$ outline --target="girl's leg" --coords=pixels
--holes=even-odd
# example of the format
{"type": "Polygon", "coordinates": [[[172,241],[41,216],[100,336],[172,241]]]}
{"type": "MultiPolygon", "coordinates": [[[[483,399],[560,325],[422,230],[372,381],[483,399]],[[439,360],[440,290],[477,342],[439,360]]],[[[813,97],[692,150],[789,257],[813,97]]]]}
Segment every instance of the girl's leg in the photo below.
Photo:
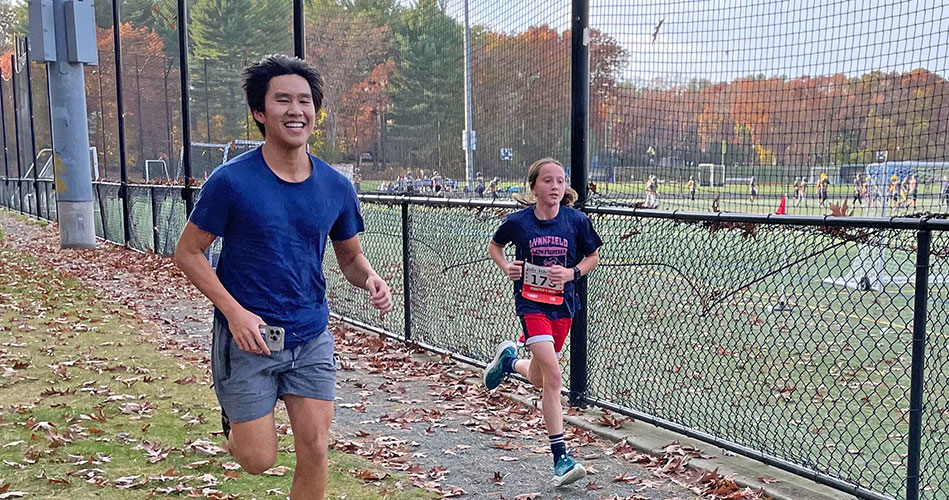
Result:
{"type": "Polygon", "coordinates": [[[539,383],[542,390],[542,412],[547,430],[550,436],[563,434],[563,423],[561,393],[562,375],[553,342],[535,342],[527,347],[532,351],[532,359],[528,361],[521,360],[515,364],[515,369],[530,380],[536,387],[539,383]],[[522,373],[521,369],[526,369],[522,373]]]}

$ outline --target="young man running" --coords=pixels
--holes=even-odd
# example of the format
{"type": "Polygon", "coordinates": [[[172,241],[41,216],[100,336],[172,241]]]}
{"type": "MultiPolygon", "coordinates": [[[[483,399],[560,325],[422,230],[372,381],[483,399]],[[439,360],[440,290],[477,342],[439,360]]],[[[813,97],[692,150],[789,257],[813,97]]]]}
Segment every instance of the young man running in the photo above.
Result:
{"type": "Polygon", "coordinates": [[[327,238],[331,238],[338,265],[349,282],[368,291],[371,305],[384,313],[392,309],[390,289],[363,256],[357,234],[364,229],[355,190],[348,180],[324,162],[308,154],[306,148],[322,99],[322,79],[304,60],[274,54],[244,70],[244,90],[254,119],[265,138],[263,146],[241,155],[217,168],[203,186],[201,195],[178,242],[174,259],[179,268],[215,306],[211,360],[214,388],[222,409],[222,423],[230,452],[246,472],[259,475],[274,465],[278,445],[273,412],[277,398],[284,399],[294,436],[296,466],[289,498],[296,500],[322,499],[326,490],[328,437],[334,409],[336,368],[332,332],[327,329],[328,311],[322,267],[327,238]],[[216,237],[223,237],[223,247],[216,274],[203,254],[216,237]],[[283,338],[270,349],[261,332],[264,325],[281,328],[266,333],[283,338]]]}

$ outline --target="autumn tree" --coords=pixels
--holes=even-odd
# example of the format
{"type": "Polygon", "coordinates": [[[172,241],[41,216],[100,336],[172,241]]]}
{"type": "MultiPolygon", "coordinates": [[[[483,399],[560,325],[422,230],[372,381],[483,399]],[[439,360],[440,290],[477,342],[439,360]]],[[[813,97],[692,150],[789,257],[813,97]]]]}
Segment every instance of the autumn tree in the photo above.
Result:
{"type": "MultiPolygon", "coordinates": [[[[130,49],[123,52],[123,81],[127,161],[133,178],[143,175],[145,159],[164,159],[170,170],[177,165],[175,152],[180,146],[176,132],[169,133],[169,127],[175,129],[181,104],[168,102],[177,98],[178,76],[174,65],[165,57],[162,40],[156,33],[146,27],[135,27],[129,23],[120,24],[120,36],[130,49]]],[[[97,146],[100,156],[100,168],[109,170],[102,175],[117,177],[119,161],[115,73],[112,30],[97,28],[97,43],[99,50],[99,65],[85,67],[85,80],[89,121],[90,143],[97,146]]]]}
{"type": "Polygon", "coordinates": [[[323,108],[327,114],[323,124],[326,140],[326,149],[321,153],[329,159],[335,159],[341,151],[354,156],[358,148],[356,142],[352,140],[359,126],[356,116],[361,106],[352,104],[360,94],[372,93],[377,90],[376,84],[357,86],[367,79],[373,69],[386,62],[394,40],[390,28],[386,25],[380,25],[374,15],[331,2],[322,2],[308,14],[306,30],[307,59],[323,77],[323,108]],[[352,91],[349,98],[344,100],[345,94],[352,91]]]}

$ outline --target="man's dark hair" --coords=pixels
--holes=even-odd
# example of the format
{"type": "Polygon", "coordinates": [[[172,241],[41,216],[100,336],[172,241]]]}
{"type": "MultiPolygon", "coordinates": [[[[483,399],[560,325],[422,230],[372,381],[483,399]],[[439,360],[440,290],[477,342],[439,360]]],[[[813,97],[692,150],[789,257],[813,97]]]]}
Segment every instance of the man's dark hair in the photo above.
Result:
{"type": "MultiPolygon", "coordinates": [[[[301,76],[308,82],[316,112],[320,111],[323,97],[322,87],[323,81],[318,72],[305,61],[299,58],[281,54],[267,55],[259,61],[245,68],[242,75],[243,79],[242,87],[245,93],[248,105],[251,110],[265,112],[265,97],[271,79],[278,76],[290,74],[301,76]]],[[[255,119],[256,124],[262,134],[266,136],[265,125],[255,119]]]]}

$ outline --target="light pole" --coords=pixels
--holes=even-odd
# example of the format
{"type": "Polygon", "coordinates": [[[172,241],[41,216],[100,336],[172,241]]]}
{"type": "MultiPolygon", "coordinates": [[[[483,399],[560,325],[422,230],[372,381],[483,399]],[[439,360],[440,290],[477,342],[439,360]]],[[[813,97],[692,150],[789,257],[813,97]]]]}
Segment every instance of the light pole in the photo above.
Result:
{"type": "Polygon", "coordinates": [[[465,22],[464,31],[464,43],[465,57],[464,61],[465,91],[465,129],[463,135],[463,144],[466,154],[466,179],[468,187],[474,184],[474,160],[473,153],[475,146],[473,123],[471,68],[471,57],[468,0],[464,0],[464,18],[465,22]]]}

